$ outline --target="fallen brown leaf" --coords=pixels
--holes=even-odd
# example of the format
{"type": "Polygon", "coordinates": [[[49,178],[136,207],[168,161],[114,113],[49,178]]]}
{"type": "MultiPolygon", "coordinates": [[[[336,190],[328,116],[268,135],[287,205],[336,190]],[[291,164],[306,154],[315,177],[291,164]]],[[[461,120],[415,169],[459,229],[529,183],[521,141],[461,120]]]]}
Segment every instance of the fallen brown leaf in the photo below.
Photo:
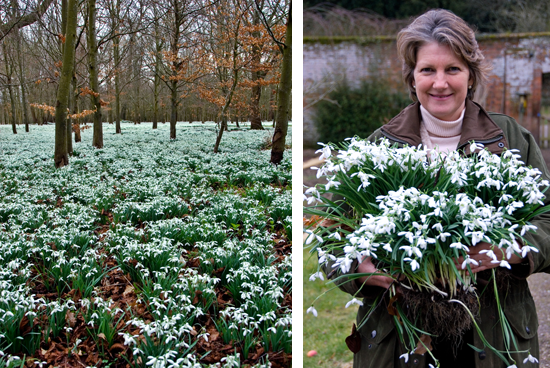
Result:
{"type": "Polygon", "coordinates": [[[427,335],[423,334],[422,334],[417,344],[417,346],[414,352],[417,354],[424,355],[427,351],[431,351],[432,349],[431,341],[432,341],[431,337],[427,335]]]}

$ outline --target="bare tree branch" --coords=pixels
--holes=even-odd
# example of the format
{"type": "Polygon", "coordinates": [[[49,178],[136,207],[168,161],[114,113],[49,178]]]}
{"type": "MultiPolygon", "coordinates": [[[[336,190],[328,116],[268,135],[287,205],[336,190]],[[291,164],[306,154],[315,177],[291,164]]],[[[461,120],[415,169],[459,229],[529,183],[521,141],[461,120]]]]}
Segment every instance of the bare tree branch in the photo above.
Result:
{"type": "Polygon", "coordinates": [[[41,18],[48,8],[55,0],[44,0],[38,5],[37,5],[36,9],[28,14],[13,18],[4,24],[0,24],[0,41],[9,33],[15,28],[19,29],[31,24],[35,22],[41,18]]]}

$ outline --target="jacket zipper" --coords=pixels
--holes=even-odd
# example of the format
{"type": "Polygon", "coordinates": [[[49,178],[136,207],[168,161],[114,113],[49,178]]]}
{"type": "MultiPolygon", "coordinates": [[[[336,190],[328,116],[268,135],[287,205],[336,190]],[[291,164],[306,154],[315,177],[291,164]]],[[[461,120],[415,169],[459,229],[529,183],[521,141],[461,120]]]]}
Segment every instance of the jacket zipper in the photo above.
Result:
{"type": "MultiPolygon", "coordinates": [[[[485,140],[474,140],[475,143],[478,143],[484,145],[493,143],[498,141],[502,139],[503,137],[503,135],[499,135],[496,137],[491,139],[485,140]]],[[[470,142],[467,142],[457,147],[457,151],[458,150],[466,146],[470,142]]]]}

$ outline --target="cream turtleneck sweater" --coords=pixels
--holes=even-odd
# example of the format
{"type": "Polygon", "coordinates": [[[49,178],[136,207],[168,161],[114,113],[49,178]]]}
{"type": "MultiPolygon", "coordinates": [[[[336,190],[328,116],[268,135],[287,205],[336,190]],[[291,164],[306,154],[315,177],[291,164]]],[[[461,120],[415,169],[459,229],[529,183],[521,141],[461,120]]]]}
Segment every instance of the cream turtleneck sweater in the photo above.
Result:
{"type": "Polygon", "coordinates": [[[460,140],[465,108],[462,112],[458,120],[452,121],[445,121],[438,119],[431,114],[421,105],[420,107],[422,120],[420,130],[421,139],[424,146],[431,150],[438,146],[440,152],[447,153],[456,149],[460,140]]]}

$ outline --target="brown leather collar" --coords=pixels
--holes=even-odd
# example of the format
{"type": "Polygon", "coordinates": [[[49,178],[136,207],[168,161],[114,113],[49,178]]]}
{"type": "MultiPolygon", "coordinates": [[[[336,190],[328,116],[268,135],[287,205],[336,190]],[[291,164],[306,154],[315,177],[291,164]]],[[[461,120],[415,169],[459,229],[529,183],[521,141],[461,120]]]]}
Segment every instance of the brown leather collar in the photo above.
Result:
{"type": "MultiPolygon", "coordinates": [[[[466,108],[462,128],[462,134],[457,149],[464,149],[464,154],[470,154],[469,143],[473,141],[482,144],[494,154],[501,154],[504,148],[510,149],[503,131],[489,116],[485,110],[479,105],[471,100],[466,99],[466,108]]],[[[420,129],[421,116],[420,109],[420,103],[416,102],[407,107],[381,128],[382,133],[390,139],[413,146],[417,146],[421,144],[420,129]]]]}

